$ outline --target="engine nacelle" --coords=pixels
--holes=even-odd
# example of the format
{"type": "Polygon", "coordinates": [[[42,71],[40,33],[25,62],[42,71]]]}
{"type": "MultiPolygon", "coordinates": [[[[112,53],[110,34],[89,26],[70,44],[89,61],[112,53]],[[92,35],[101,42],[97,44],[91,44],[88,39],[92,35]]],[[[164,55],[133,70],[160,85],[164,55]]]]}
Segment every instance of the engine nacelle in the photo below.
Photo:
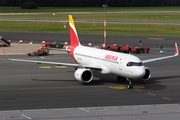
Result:
{"type": "Polygon", "coordinates": [[[145,74],[141,79],[142,81],[146,81],[150,79],[151,75],[151,74],[150,70],[146,67],[145,68],[145,74]]]}
{"type": "Polygon", "coordinates": [[[74,74],[75,78],[79,81],[83,83],[87,83],[91,82],[93,78],[93,74],[91,70],[89,69],[80,69],[80,68],[76,70],[74,74]]]}

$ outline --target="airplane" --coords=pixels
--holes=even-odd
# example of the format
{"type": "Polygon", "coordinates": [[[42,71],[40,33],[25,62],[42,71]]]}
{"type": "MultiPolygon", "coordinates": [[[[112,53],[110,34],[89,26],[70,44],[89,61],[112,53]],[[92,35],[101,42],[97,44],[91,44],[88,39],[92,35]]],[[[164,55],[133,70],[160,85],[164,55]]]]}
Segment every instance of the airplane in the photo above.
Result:
{"type": "Polygon", "coordinates": [[[73,19],[72,15],[69,15],[69,21],[70,35],[71,45],[67,46],[66,49],[70,55],[77,63],[78,64],[64,63],[59,62],[39,61],[30,60],[16,59],[11,59],[7,57],[3,47],[3,51],[6,58],[13,61],[28,62],[51,64],[58,65],[62,65],[75,67],[75,71],[74,75],[76,79],[77,80],[83,83],[90,83],[93,79],[93,71],[100,72],[98,73],[105,74],[112,74],[117,75],[117,79],[120,80],[124,80],[126,79],[129,83],[128,88],[131,89],[133,88],[132,80],[137,79],[144,81],[146,81],[150,79],[151,75],[151,73],[149,69],[143,65],[143,64],[159,60],[161,60],[178,56],[179,54],[177,43],[175,43],[175,54],[173,55],[162,57],[144,60],[141,60],[137,57],[133,55],[129,54],[111,51],[84,46],[80,43],[78,36],[73,19]]]}

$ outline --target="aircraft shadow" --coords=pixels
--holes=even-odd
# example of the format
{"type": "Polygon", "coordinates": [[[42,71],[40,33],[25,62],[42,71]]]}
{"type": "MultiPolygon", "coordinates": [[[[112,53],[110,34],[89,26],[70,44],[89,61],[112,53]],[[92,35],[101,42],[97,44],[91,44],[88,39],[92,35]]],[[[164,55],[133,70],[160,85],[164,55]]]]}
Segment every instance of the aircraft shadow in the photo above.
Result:
{"type": "Polygon", "coordinates": [[[30,80],[35,81],[46,81],[53,82],[51,81],[58,82],[74,82],[76,80],[66,80],[54,79],[55,80],[51,79],[44,79],[38,78],[34,78],[30,80]]]}
{"type": "MultiPolygon", "coordinates": [[[[138,88],[140,89],[157,90],[161,90],[166,88],[167,86],[162,84],[162,82],[160,81],[167,79],[180,78],[180,76],[167,76],[163,77],[154,77],[149,79],[151,80],[146,81],[134,80],[132,81],[134,86],[144,86],[144,88],[138,88]]],[[[122,85],[127,86],[128,84],[128,82],[126,81],[118,81],[116,76],[114,75],[106,75],[98,74],[94,74],[94,78],[96,79],[87,84],[83,84],[82,82],[82,85],[87,86],[93,86],[110,85],[122,85]]],[[[35,78],[31,80],[36,81],[46,81],[53,82],[51,81],[58,82],[63,82],[67,83],[72,82],[70,83],[75,82],[79,84],[80,83],[81,85],[81,83],[74,79],[72,80],[53,79],[55,80],[52,79],[51,80],[49,79],[48,79],[35,78]]]]}
{"type": "MultiPolygon", "coordinates": [[[[146,81],[134,80],[132,81],[134,86],[143,86],[146,88],[140,88],[142,89],[157,90],[161,90],[166,88],[167,86],[162,84],[162,82],[160,81],[167,79],[180,78],[180,76],[167,76],[163,77],[154,77],[149,79],[151,80],[146,81]]],[[[99,78],[100,79],[96,81],[92,81],[92,83],[90,84],[97,85],[95,84],[109,83],[113,83],[119,85],[119,84],[124,85],[128,86],[126,85],[128,85],[128,81],[118,81],[115,75],[109,75],[113,78],[109,79],[110,78],[106,76],[107,75],[103,76],[105,75],[95,74],[97,75],[93,75],[99,78]]]]}

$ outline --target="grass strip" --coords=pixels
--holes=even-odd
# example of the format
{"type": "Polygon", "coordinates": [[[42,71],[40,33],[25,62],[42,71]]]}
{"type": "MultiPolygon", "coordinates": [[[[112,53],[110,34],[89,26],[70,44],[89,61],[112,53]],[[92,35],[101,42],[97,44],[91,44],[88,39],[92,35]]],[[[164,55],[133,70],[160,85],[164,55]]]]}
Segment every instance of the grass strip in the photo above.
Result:
{"type": "MultiPolygon", "coordinates": [[[[107,23],[107,34],[117,34],[136,35],[156,35],[175,36],[180,36],[180,26],[176,25],[164,25],[138,24],[115,24],[107,23]]],[[[67,26],[65,30],[64,27],[63,29],[64,23],[58,22],[30,22],[24,21],[26,22],[16,21],[0,21],[1,22],[0,27],[0,31],[27,31],[36,32],[52,32],[69,33],[69,27],[68,23],[65,23],[66,26],[67,26]]],[[[104,30],[103,23],[96,23],[94,27],[93,24],[94,23],[76,23],[76,28],[78,33],[88,33],[103,34],[104,32],[104,30]]]]}

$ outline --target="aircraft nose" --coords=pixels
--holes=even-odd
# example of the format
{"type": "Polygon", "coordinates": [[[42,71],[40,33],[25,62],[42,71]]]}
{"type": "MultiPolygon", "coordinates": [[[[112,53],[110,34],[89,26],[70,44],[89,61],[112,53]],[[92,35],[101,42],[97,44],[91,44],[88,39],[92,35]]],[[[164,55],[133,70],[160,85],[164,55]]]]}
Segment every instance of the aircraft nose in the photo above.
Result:
{"type": "Polygon", "coordinates": [[[145,68],[143,67],[141,67],[136,70],[136,74],[135,74],[137,78],[142,78],[145,74],[145,68]]]}

